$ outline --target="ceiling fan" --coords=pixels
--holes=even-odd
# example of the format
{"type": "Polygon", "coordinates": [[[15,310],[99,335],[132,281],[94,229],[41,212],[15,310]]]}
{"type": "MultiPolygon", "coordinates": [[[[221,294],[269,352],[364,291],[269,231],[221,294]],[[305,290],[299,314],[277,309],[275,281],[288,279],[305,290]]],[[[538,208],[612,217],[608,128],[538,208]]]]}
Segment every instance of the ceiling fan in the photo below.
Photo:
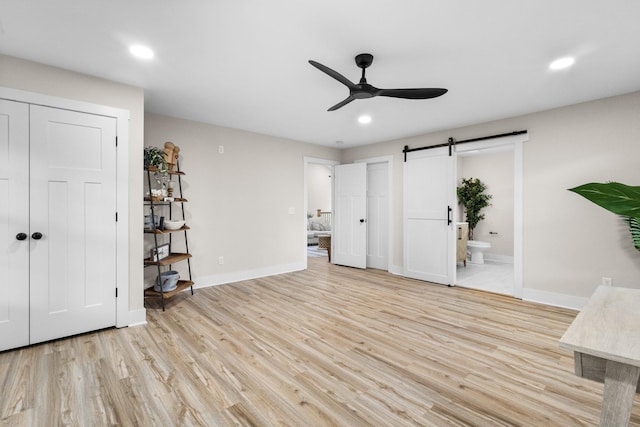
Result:
{"type": "Polygon", "coordinates": [[[356,55],[355,60],[357,66],[362,69],[362,75],[358,84],[355,84],[339,73],[324,65],[309,59],[309,63],[346,86],[349,90],[349,96],[342,101],[328,109],[328,111],[333,111],[338,109],[356,99],[363,99],[378,96],[383,96],[410,99],[426,99],[438,97],[446,93],[449,90],[440,88],[418,88],[396,89],[380,89],[368,84],[365,75],[365,69],[370,66],[373,60],[373,55],[366,53],[356,55]]]}

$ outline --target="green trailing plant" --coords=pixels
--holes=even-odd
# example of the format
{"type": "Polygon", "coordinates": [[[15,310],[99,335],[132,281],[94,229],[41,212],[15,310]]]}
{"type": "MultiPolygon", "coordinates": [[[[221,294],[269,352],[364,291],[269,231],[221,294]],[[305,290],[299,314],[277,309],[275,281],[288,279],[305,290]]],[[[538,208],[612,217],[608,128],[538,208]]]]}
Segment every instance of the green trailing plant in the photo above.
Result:
{"type": "Polygon", "coordinates": [[[157,147],[149,146],[144,148],[144,164],[145,168],[151,167],[155,167],[160,173],[165,174],[168,172],[168,165],[166,162],[164,154],[164,150],[157,147]]]}
{"type": "Polygon", "coordinates": [[[478,223],[486,217],[480,211],[491,204],[489,202],[492,196],[485,193],[487,188],[485,184],[477,178],[463,178],[461,185],[457,189],[457,194],[458,202],[463,206],[469,231],[468,239],[473,240],[473,232],[478,223]]]}
{"type": "Polygon", "coordinates": [[[636,249],[640,251],[640,186],[630,186],[616,182],[611,182],[607,183],[588,183],[568,190],[584,197],[594,203],[613,213],[621,216],[628,224],[633,243],[636,249]]]}

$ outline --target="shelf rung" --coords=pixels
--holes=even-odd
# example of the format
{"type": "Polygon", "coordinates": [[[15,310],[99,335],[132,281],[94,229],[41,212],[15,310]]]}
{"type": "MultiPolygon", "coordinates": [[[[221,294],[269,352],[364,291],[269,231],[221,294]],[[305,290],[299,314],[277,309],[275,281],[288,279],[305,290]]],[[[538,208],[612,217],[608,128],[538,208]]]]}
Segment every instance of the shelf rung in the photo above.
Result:
{"type": "Polygon", "coordinates": [[[164,266],[176,263],[187,259],[192,257],[192,255],[188,253],[171,253],[170,255],[164,258],[159,261],[152,261],[151,258],[147,258],[143,261],[146,266],[151,265],[158,265],[164,266]]]}
{"type": "Polygon", "coordinates": [[[194,282],[190,280],[179,280],[176,289],[166,292],[161,292],[155,291],[153,287],[148,288],[144,290],[144,295],[150,297],[157,297],[162,296],[165,298],[169,298],[186,289],[193,286],[194,282]]]}
{"type": "Polygon", "coordinates": [[[164,234],[168,234],[183,231],[191,229],[186,225],[182,227],[183,228],[172,230],[167,230],[169,229],[162,230],[154,229],[156,230],[146,228],[145,230],[144,228],[144,233],[152,234],[154,233],[159,235],[164,234]]]}

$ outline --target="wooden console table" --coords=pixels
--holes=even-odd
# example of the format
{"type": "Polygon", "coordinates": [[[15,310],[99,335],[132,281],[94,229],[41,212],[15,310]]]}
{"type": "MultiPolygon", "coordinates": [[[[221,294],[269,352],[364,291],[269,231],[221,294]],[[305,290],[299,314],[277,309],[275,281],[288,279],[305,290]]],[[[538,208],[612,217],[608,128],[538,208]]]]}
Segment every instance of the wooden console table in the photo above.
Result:
{"type": "Polygon", "coordinates": [[[600,286],[573,322],[560,340],[560,347],[574,351],[575,367],[576,375],[605,383],[600,422],[600,426],[628,426],[632,409],[634,396],[639,387],[638,381],[640,374],[640,303],[640,290],[624,288],[600,286]]]}

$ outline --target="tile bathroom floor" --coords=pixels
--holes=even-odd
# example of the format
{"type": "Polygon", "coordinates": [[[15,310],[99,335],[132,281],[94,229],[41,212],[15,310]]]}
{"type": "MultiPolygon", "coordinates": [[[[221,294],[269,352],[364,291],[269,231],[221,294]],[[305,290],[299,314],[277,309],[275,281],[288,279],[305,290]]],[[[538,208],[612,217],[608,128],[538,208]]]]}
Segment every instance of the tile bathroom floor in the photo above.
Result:
{"type": "Polygon", "coordinates": [[[471,288],[491,292],[509,295],[513,295],[514,273],[513,264],[494,261],[485,259],[485,263],[480,265],[467,262],[466,267],[461,263],[458,263],[456,272],[457,278],[456,282],[457,286],[471,288]]]}

